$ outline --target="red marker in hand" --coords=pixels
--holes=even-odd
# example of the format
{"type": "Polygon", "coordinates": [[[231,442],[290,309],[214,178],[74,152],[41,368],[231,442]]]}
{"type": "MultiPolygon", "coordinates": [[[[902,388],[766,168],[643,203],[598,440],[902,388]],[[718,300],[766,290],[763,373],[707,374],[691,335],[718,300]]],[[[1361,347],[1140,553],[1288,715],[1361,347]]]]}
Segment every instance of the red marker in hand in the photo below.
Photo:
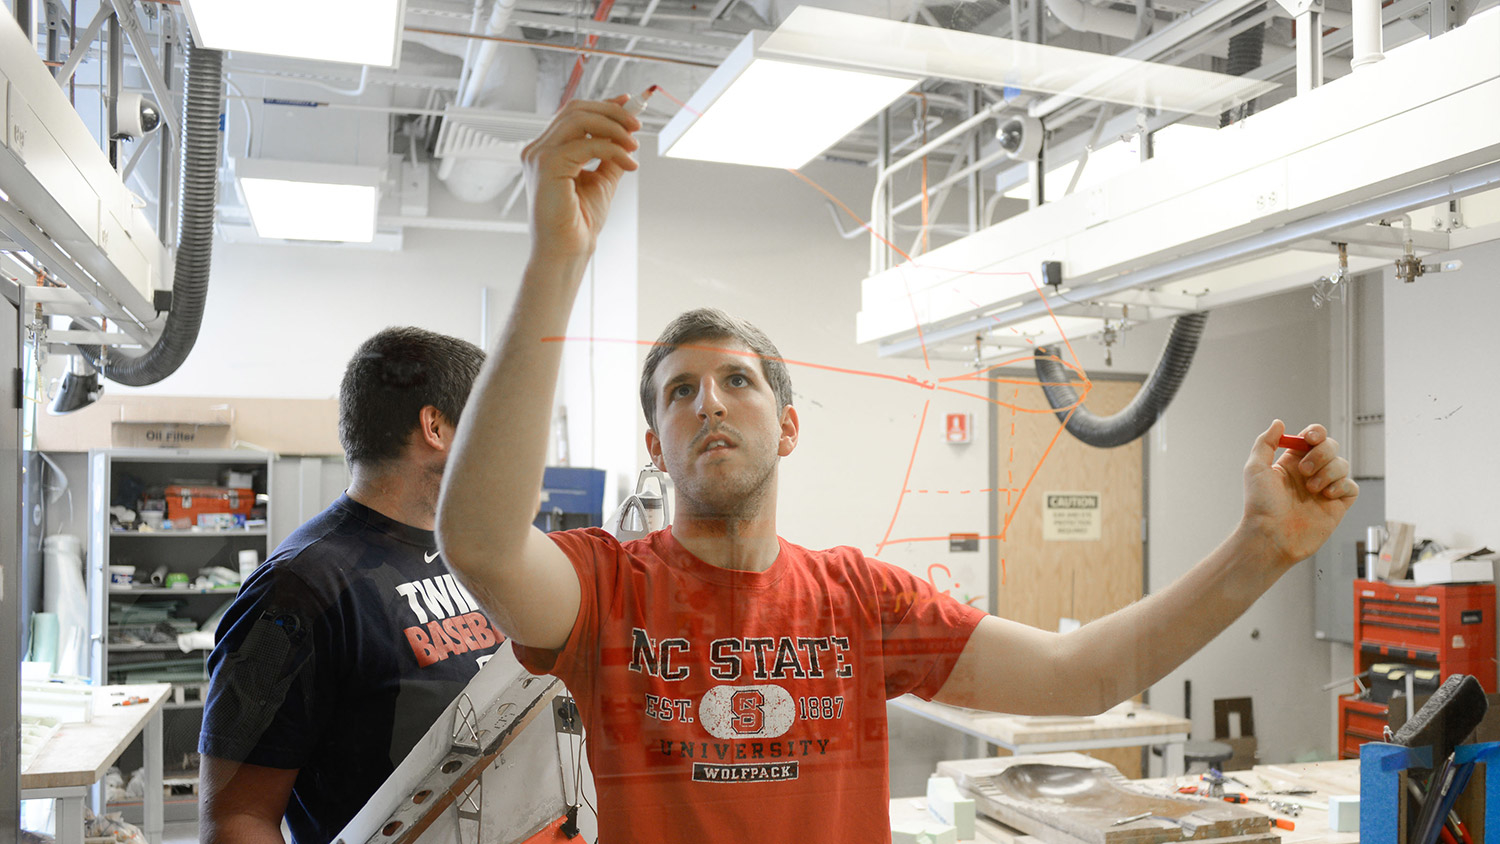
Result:
{"type": "Polygon", "coordinates": [[[1278,444],[1278,448],[1299,451],[1309,451],[1312,447],[1303,436],[1284,435],[1279,438],[1278,444]]]}

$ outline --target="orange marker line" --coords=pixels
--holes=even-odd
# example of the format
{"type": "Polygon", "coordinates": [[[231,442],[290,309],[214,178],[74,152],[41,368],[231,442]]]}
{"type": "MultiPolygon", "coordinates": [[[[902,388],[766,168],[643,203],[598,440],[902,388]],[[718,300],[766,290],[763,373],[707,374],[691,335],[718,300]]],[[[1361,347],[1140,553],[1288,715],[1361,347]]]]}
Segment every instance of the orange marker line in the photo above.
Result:
{"type": "MultiPolygon", "coordinates": [[[[929,542],[950,542],[951,536],[944,536],[918,537],[908,537],[892,539],[885,543],[886,545],[907,544],[929,542]]],[[[991,535],[981,535],[976,538],[983,540],[996,540],[1001,539],[1004,537],[991,535]]]]}
{"type": "MultiPolygon", "coordinates": [[[[1014,407],[1017,412],[1041,415],[1051,414],[1058,411],[1075,409],[1083,403],[1084,397],[1080,396],[1074,403],[1057,408],[1036,408],[1014,407]]],[[[971,397],[1003,407],[1012,408],[1010,404],[984,395],[946,387],[937,387],[938,391],[971,397]]]]}
{"type": "MultiPolygon", "coordinates": [[[[790,359],[761,356],[753,352],[727,349],[721,347],[690,344],[679,344],[677,348],[723,352],[749,358],[774,361],[786,364],[845,374],[893,381],[899,383],[922,387],[926,389],[935,389],[930,382],[919,380],[912,376],[901,376],[814,363],[790,359]]],[[[660,345],[655,341],[614,338],[550,336],[540,339],[545,343],[570,342],[607,343],[647,346],[660,345]]]]}

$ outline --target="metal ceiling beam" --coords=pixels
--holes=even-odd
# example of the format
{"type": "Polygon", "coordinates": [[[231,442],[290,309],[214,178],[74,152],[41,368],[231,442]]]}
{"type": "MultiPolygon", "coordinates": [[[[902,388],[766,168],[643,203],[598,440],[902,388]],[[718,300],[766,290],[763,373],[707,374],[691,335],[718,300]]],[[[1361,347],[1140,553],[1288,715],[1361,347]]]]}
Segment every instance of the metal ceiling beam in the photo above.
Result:
{"type": "Polygon", "coordinates": [[[101,6],[89,24],[80,35],[64,63],[55,76],[60,88],[66,88],[78,66],[88,54],[90,45],[97,39],[103,26],[112,13],[110,8],[106,5],[101,6]]]}
{"type": "Polygon", "coordinates": [[[531,13],[517,11],[511,15],[511,24],[561,33],[576,33],[582,35],[595,35],[625,39],[636,38],[642,41],[726,54],[741,42],[741,37],[708,33],[696,33],[562,16],[531,13]]]}
{"type": "MultiPolygon", "coordinates": [[[[1143,128],[1139,123],[1138,111],[1128,110],[1106,122],[1100,134],[1101,138],[1108,139],[1122,137],[1142,131],[1149,133],[1183,121],[1182,114],[1162,113],[1147,118],[1143,128]]],[[[1085,129],[1065,140],[1048,145],[1047,150],[1049,160],[1055,167],[1076,160],[1086,152],[1089,131],[1085,129]]],[[[1284,57],[1268,63],[1244,75],[1248,77],[1270,81],[1295,71],[1295,54],[1289,53],[1284,57]]],[[[1026,182],[1028,178],[1027,165],[1019,164],[998,172],[995,177],[996,190],[1003,192],[1026,182]]],[[[1398,0],[1385,9],[1385,19],[1388,23],[1429,5],[1430,0],[1398,0]]],[[[1325,52],[1332,52],[1350,43],[1352,35],[1346,27],[1330,34],[1323,41],[1325,52]]],[[[1087,110],[1090,106],[1080,106],[1080,112],[1087,110]]]]}
{"type": "MultiPolygon", "coordinates": [[[[1149,61],[1171,52],[1188,39],[1231,20],[1248,9],[1267,0],[1215,0],[1170,24],[1154,34],[1135,43],[1115,55],[1122,57],[1149,61]]],[[[1044,119],[1081,99],[1071,95],[1054,95],[1029,108],[1030,115],[1044,119]]]]}
{"type": "MultiPolygon", "coordinates": [[[[99,313],[115,321],[120,328],[143,345],[150,345],[155,339],[150,329],[137,321],[131,312],[103,285],[98,282],[80,263],[87,260],[98,271],[119,274],[106,254],[94,246],[92,256],[80,256],[81,261],[76,261],[59,247],[21,211],[10,202],[0,201],[0,229],[49,270],[95,305],[99,313]]],[[[149,309],[143,297],[138,304],[138,310],[149,309]]],[[[129,282],[121,276],[116,284],[129,286],[129,282]]],[[[74,238],[73,247],[78,250],[81,239],[74,238]]]]}
{"type": "Polygon", "coordinates": [[[158,103],[158,110],[162,119],[171,129],[174,137],[181,137],[181,115],[160,67],[155,59],[148,36],[137,14],[134,0],[109,0],[132,48],[139,68],[145,77],[158,103]]]}
{"type": "MultiPolygon", "coordinates": [[[[1494,162],[1454,175],[1353,204],[1341,209],[1241,238],[1210,249],[1096,283],[1069,290],[1069,297],[1089,299],[1101,298],[1175,277],[1231,265],[1310,238],[1327,239],[1328,234],[1373,220],[1500,187],[1500,162],[1494,162]]],[[[1048,314],[1048,302],[1031,295],[1021,305],[994,315],[979,315],[940,327],[927,327],[921,335],[880,343],[878,353],[883,358],[915,350],[925,343],[931,345],[1048,314]]]]}

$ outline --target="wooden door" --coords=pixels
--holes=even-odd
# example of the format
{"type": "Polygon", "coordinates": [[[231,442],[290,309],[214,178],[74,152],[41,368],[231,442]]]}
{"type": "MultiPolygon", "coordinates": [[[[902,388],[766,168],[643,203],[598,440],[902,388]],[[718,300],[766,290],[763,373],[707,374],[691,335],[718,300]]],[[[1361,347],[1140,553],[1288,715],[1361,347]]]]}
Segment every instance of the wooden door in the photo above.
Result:
{"type": "MultiPolygon", "coordinates": [[[[996,611],[999,616],[1055,631],[1063,618],[1086,623],[1137,601],[1143,595],[1143,440],[1104,450],[1087,445],[1063,430],[1056,415],[1021,412],[1012,408],[1047,408],[1040,386],[997,386],[998,413],[994,427],[997,526],[1001,541],[997,542],[996,611]]],[[[1139,389],[1139,380],[1108,380],[1092,373],[1093,383],[1084,406],[1095,415],[1110,415],[1126,405],[1139,389]]],[[[1139,748],[1124,748],[1090,753],[1117,766],[1127,777],[1141,776],[1139,748]]]]}

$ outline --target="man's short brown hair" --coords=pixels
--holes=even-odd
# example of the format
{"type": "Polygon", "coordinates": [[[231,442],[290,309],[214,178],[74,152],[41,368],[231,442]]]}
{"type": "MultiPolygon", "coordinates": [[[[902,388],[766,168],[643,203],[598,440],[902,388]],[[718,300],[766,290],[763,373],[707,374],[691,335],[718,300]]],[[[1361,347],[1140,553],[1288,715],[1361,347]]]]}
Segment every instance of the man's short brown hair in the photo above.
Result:
{"type": "Polygon", "coordinates": [[[733,317],[717,309],[701,308],[683,313],[666,326],[646,357],[640,379],[640,399],[648,426],[654,431],[656,416],[656,395],[653,382],[655,373],[661,362],[679,347],[702,341],[736,340],[744,345],[760,359],[762,370],[777,401],[778,411],[792,404],[792,386],[789,372],[776,347],[766,334],[747,321],[733,317]]]}

